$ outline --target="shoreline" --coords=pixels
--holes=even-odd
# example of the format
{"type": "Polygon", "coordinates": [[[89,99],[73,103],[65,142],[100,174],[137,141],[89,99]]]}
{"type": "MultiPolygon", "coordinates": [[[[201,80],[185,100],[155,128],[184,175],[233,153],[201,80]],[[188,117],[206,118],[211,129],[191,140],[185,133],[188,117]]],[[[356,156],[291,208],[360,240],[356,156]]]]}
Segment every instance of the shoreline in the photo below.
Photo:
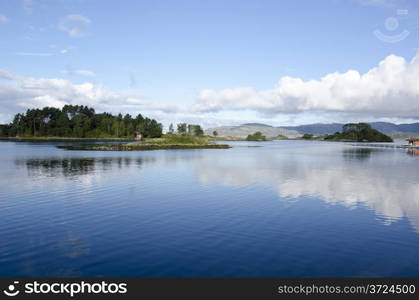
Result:
{"type": "MultiPolygon", "coordinates": [[[[126,142],[133,142],[137,141],[133,138],[86,138],[64,137],[0,137],[0,141],[11,141],[34,142],[51,142],[55,141],[60,142],[60,141],[67,142],[97,142],[119,142],[117,141],[126,142]]],[[[257,140],[251,141],[244,139],[240,138],[234,139],[230,138],[226,139],[222,138],[211,138],[209,139],[214,141],[235,142],[258,142],[281,141],[309,141],[332,142],[357,143],[395,143],[393,142],[378,142],[364,141],[346,140],[344,139],[340,140],[332,139],[328,140],[315,138],[311,139],[296,138],[278,139],[257,140]]],[[[175,145],[180,145],[179,143],[175,145]]]]}
{"type": "Polygon", "coordinates": [[[57,148],[65,150],[76,151],[141,151],[164,150],[176,150],[199,149],[228,149],[233,147],[225,144],[209,144],[205,145],[193,144],[94,144],[92,145],[81,145],[61,146],[57,146],[57,148]]]}

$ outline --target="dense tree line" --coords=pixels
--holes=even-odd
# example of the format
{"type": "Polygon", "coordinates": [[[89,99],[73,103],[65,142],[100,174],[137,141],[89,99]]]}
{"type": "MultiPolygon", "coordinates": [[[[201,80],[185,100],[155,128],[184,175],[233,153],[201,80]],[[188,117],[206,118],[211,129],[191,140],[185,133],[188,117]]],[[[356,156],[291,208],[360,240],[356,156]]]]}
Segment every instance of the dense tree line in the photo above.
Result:
{"type": "Polygon", "coordinates": [[[23,137],[48,137],[46,136],[61,137],[90,138],[121,138],[125,137],[129,138],[133,137],[138,133],[145,137],[158,137],[162,136],[162,125],[155,120],[145,117],[139,114],[134,118],[128,114],[124,116],[121,114],[115,116],[109,113],[96,113],[94,109],[86,106],[78,105],[66,105],[61,109],[50,107],[46,107],[42,109],[28,109],[25,114],[16,114],[11,124],[0,126],[0,136],[14,137],[18,136],[23,137]]]}
{"type": "Polygon", "coordinates": [[[354,124],[356,123],[350,123],[344,125],[341,133],[337,132],[334,134],[325,136],[325,140],[340,140],[351,141],[364,142],[362,141],[371,142],[393,142],[392,138],[372,128],[369,124],[363,123],[354,124]]]}

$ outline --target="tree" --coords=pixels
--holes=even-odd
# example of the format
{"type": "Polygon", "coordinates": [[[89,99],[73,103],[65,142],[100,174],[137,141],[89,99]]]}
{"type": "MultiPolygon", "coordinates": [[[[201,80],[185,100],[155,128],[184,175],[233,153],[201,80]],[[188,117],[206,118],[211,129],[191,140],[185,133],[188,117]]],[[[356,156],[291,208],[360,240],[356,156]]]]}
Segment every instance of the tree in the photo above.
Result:
{"type": "Polygon", "coordinates": [[[253,134],[249,134],[246,139],[248,141],[265,141],[267,140],[266,136],[264,136],[261,132],[257,131],[259,132],[256,132],[252,135],[253,134]]]}
{"type": "Polygon", "coordinates": [[[200,125],[189,124],[188,126],[187,124],[187,132],[189,135],[196,136],[202,136],[204,133],[200,125]]]}
{"type": "Polygon", "coordinates": [[[50,107],[45,107],[42,109],[28,109],[25,114],[17,114],[14,118],[12,123],[1,126],[0,136],[24,136],[28,137],[43,136],[76,137],[93,137],[97,138],[112,137],[122,137],[133,138],[138,130],[143,136],[152,137],[160,137],[162,134],[162,125],[153,119],[145,118],[140,114],[134,119],[131,115],[127,114],[123,117],[121,113],[116,116],[105,112],[105,113],[96,114],[94,109],[86,106],[72,105],[66,105],[61,109],[50,107]]]}
{"type": "Polygon", "coordinates": [[[188,124],[187,127],[187,133],[190,135],[194,135],[194,125],[188,124]]]}
{"type": "Polygon", "coordinates": [[[169,125],[169,131],[170,133],[174,133],[174,127],[172,123],[169,125]]]}
{"type": "Polygon", "coordinates": [[[187,124],[185,123],[181,123],[177,124],[177,130],[179,134],[185,134],[187,130],[187,124]]]}
{"type": "Polygon", "coordinates": [[[371,142],[393,142],[392,138],[372,128],[369,124],[363,123],[353,124],[355,123],[347,123],[342,128],[342,133],[338,132],[334,134],[325,136],[325,140],[351,141],[364,142],[364,141],[371,142]]]}
{"type": "Polygon", "coordinates": [[[198,136],[203,136],[204,132],[201,126],[199,125],[195,125],[194,132],[195,135],[198,136]]]}
{"type": "Polygon", "coordinates": [[[213,136],[216,137],[218,136],[218,132],[217,131],[213,131],[213,136]]]}

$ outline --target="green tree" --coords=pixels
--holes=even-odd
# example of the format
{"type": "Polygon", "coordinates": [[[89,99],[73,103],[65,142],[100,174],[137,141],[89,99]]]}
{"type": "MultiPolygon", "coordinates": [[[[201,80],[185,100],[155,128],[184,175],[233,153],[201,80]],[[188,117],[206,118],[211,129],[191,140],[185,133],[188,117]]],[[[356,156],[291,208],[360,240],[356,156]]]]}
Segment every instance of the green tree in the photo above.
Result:
{"type": "Polygon", "coordinates": [[[204,132],[201,126],[199,125],[195,125],[194,132],[195,135],[198,136],[203,136],[204,134],[204,132]]]}
{"type": "Polygon", "coordinates": [[[177,132],[180,134],[185,134],[187,131],[187,124],[185,123],[181,123],[177,124],[177,132]]]}
{"type": "Polygon", "coordinates": [[[16,114],[12,123],[1,126],[0,136],[25,136],[29,137],[40,136],[80,137],[126,137],[130,138],[135,136],[136,131],[148,137],[160,137],[162,134],[162,125],[153,119],[145,118],[140,114],[134,119],[128,113],[123,117],[121,114],[114,116],[108,113],[104,113],[96,114],[94,109],[86,106],[72,105],[65,105],[61,110],[53,107],[45,107],[42,109],[28,109],[25,114],[16,114]]]}
{"type": "Polygon", "coordinates": [[[200,125],[189,124],[188,126],[187,124],[187,132],[189,135],[196,136],[202,136],[204,133],[200,125]]]}
{"type": "Polygon", "coordinates": [[[267,140],[266,136],[265,136],[260,132],[258,131],[253,134],[249,134],[246,139],[248,141],[265,141],[267,140]]]}
{"type": "Polygon", "coordinates": [[[342,132],[337,132],[334,134],[325,136],[325,140],[351,141],[364,142],[393,142],[392,138],[372,128],[369,124],[363,123],[357,123],[359,124],[351,123],[347,123],[342,128],[342,132]]]}

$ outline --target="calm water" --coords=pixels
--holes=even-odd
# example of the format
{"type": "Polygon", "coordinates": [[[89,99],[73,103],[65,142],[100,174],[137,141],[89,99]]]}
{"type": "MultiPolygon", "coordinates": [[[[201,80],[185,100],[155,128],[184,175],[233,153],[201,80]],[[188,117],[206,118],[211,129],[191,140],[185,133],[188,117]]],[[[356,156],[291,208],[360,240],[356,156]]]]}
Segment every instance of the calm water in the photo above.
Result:
{"type": "Polygon", "coordinates": [[[409,155],[406,150],[354,147],[346,144],[293,141],[259,143],[232,142],[235,147],[228,150],[193,150],[134,152],[75,152],[56,149],[57,143],[0,142],[0,276],[60,276],[153,277],[265,277],[326,276],[419,276],[419,156],[409,155]]]}

